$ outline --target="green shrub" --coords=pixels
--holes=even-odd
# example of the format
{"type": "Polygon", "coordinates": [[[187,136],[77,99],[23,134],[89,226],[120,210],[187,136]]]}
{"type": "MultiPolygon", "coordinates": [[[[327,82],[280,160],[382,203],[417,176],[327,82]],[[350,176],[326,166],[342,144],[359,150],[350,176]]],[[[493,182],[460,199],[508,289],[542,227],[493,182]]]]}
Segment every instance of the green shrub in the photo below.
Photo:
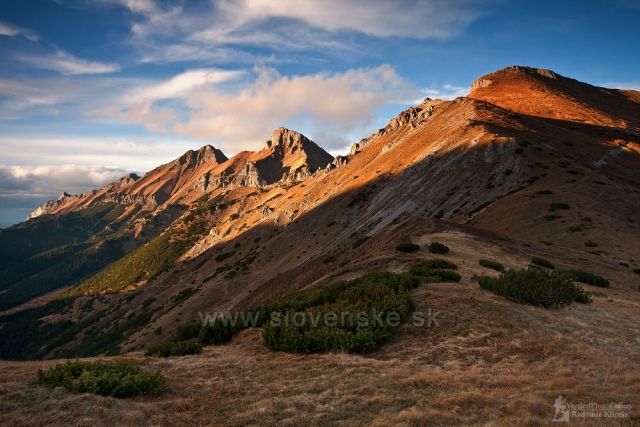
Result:
{"type": "Polygon", "coordinates": [[[190,323],[186,323],[178,326],[174,335],[175,341],[183,341],[190,340],[199,336],[200,331],[201,327],[199,323],[191,322],[190,323]]]}
{"type": "Polygon", "coordinates": [[[439,242],[433,241],[429,246],[429,251],[432,253],[441,254],[445,254],[449,252],[451,250],[447,246],[439,242]]]}
{"type": "Polygon", "coordinates": [[[410,243],[402,243],[398,245],[397,244],[396,249],[397,251],[404,252],[408,253],[413,252],[420,250],[420,246],[416,244],[410,243]]]}
{"type": "Polygon", "coordinates": [[[432,270],[430,276],[431,277],[436,277],[435,282],[458,282],[461,280],[461,276],[458,272],[449,270],[432,270]]]}
{"type": "Polygon", "coordinates": [[[417,271],[421,269],[452,269],[454,270],[458,268],[457,265],[447,260],[441,259],[433,259],[429,260],[423,261],[415,265],[410,268],[410,272],[417,271]]]}
{"type": "Polygon", "coordinates": [[[480,260],[479,261],[479,265],[491,269],[501,272],[504,271],[504,265],[498,262],[492,260],[482,259],[480,260]]]}
{"type": "Polygon", "coordinates": [[[555,203],[551,203],[550,206],[549,210],[553,211],[554,210],[568,210],[571,208],[570,207],[567,203],[557,202],[553,202],[555,203]]]}
{"type": "Polygon", "coordinates": [[[459,282],[461,278],[460,274],[452,270],[457,269],[457,265],[445,260],[439,259],[435,259],[433,260],[427,260],[412,266],[409,271],[409,273],[417,278],[420,282],[425,283],[448,282],[459,282]]]}
{"type": "Polygon", "coordinates": [[[236,313],[235,319],[230,317],[224,318],[216,318],[215,321],[200,328],[198,338],[199,342],[206,346],[207,345],[217,345],[229,342],[236,333],[251,325],[244,322],[245,318],[248,318],[246,313],[236,313]]]}
{"type": "Polygon", "coordinates": [[[287,309],[271,312],[270,321],[264,326],[263,337],[265,345],[272,350],[305,353],[328,351],[341,351],[363,353],[374,349],[389,338],[392,330],[408,319],[413,309],[413,302],[407,292],[419,284],[418,279],[411,274],[403,273],[370,273],[357,279],[329,287],[326,291],[314,290],[311,295],[297,294],[297,300],[304,303],[298,305],[298,311],[286,303],[287,309]],[[313,301],[319,304],[307,305],[313,301]]]}
{"type": "Polygon", "coordinates": [[[592,285],[600,287],[609,287],[610,284],[608,280],[598,275],[584,271],[575,269],[565,272],[572,276],[574,281],[592,285]]]}
{"type": "Polygon", "coordinates": [[[588,241],[583,244],[587,247],[595,247],[599,246],[598,243],[597,243],[593,241],[588,241]]]}
{"type": "Polygon", "coordinates": [[[556,267],[551,262],[543,258],[537,257],[533,257],[530,262],[534,265],[543,267],[551,269],[553,269],[556,267]]]}
{"type": "Polygon", "coordinates": [[[146,351],[145,355],[155,355],[163,357],[181,356],[201,353],[203,347],[196,337],[186,340],[176,340],[174,336],[154,346],[153,346],[146,351]]]}
{"type": "Polygon", "coordinates": [[[557,219],[562,218],[562,216],[561,215],[549,214],[550,215],[545,215],[544,218],[547,221],[553,221],[557,219]]]}
{"type": "Polygon", "coordinates": [[[550,308],[562,307],[573,302],[589,303],[592,299],[580,286],[575,284],[571,275],[564,272],[552,272],[536,268],[531,268],[520,270],[509,270],[503,273],[497,279],[482,275],[478,280],[480,287],[502,296],[512,301],[550,308]]]}
{"type": "Polygon", "coordinates": [[[230,251],[232,252],[228,252],[222,253],[220,254],[215,257],[215,261],[218,262],[224,261],[224,260],[229,258],[235,255],[235,251],[230,251]]]}
{"type": "Polygon", "coordinates": [[[328,256],[323,260],[323,264],[329,264],[335,262],[337,260],[335,256],[328,256]]]}
{"type": "Polygon", "coordinates": [[[101,362],[85,362],[75,361],[59,364],[46,370],[38,370],[38,383],[52,387],[63,387],[72,393],[89,393],[120,398],[124,398],[142,395],[159,395],[166,390],[166,379],[159,373],[152,373],[142,372],[136,364],[123,361],[101,362]]]}
{"type": "Polygon", "coordinates": [[[640,268],[637,268],[633,269],[633,272],[637,274],[640,274],[640,268]]]}

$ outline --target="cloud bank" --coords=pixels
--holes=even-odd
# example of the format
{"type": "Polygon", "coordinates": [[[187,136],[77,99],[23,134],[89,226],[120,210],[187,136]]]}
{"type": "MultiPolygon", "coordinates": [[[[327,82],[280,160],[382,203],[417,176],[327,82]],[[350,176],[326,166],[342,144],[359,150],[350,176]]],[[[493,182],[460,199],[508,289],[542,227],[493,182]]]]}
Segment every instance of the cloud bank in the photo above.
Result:
{"type": "Polygon", "coordinates": [[[327,140],[319,142],[329,148],[337,148],[336,144],[344,145],[344,138],[332,138],[331,134],[341,134],[364,129],[373,122],[375,112],[383,105],[403,101],[411,90],[389,65],[383,65],[378,67],[349,70],[343,73],[323,73],[295,76],[285,76],[270,68],[257,68],[253,79],[229,88],[217,84],[238,75],[233,73],[222,74],[214,71],[188,71],[151,87],[143,89],[133,98],[141,100],[134,105],[123,108],[102,109],[99,113],[122,120],[145,125],[149,130],[168,132],[204,141],[211,141],[228,153],[260,148],[273,129],[279,126],[291,126],[293,122],[302,123],[311,131],[310,136],[323,135],[327,140]],[[178,105],[168,106],[155,101],[169,98],[181,101],[178,105]]]}

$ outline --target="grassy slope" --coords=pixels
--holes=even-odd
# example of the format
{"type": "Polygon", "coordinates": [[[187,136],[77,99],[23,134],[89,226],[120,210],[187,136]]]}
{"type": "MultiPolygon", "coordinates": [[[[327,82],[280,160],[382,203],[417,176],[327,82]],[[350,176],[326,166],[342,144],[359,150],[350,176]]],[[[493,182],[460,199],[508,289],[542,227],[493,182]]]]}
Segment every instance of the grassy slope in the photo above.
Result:
{"type": "MultiPolygon", "coordinates": [[[[207,222],[211,212],[205,207],[207,198],[203,198],[198,204],[197,208],[192,210],[189,215],[185,218],[183,228],[172,228],[124,257],[114,262],[93,276],[68,291],[66,295],[71,296],[90,295],[117,292],[144,281],[150,280],[173,267],[179,258],[201,237],[208,231],[207,222]]],[[[175,224],[179,227],[183,224],[175,224]]]]}

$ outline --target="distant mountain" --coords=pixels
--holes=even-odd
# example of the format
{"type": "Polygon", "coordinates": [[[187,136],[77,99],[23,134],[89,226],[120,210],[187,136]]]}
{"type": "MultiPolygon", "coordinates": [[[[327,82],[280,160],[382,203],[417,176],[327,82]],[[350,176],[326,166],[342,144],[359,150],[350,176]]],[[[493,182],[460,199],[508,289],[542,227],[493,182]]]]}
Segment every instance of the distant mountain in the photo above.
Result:
{"type": "MultiPolygon", "coordinates": [[[[0,319],[7,342],[0,355],[17,358],[90,355],[145,348],[172,332],[178,322],[194,319],[198,312],[226,311],[255,306],[300,289],[323,284],[335,277],[369,271],[399,260],[394,246],[415,236],[447,229],[479,241],[516,241],[538,250],[569,254],[573,265],[597,262],[605,266],[639,265],[640,237],[640,93],[599,88],[545,70],[511,66],[477,79],[469,96],[447,101],[429,99],[398,114],[383,128],[353,146],[349,155],[334,158],[302,134],[283,128],[276,129],[261,151],[239,153],[230,159],[210,145],[191,152],[140,177],[129,176],[93,192],[75,196],[65,195],[40,207],[26,223],[0,232],[0,252],[11,259],[2,265],[4,295],[17,295],[1,308],[10,308],[53,290],[66,297],[64,311],[47,330],[73,325],[66,339],[55,341],[35,319],[44,318],[47,305],[32,300],[30,308],[0,319]],[[15,353],[10,353],[12,330],[24,321],[41,339],[15,353]],[[100,251],[113,243],[117,249],[91,263],[76,255],[82,251],[100,251]],[[53,270],[73,261],[79,266],[56,281],[48,280],[53,270]]],[[[626,279],[611,278],[614,286],[626,279]]]]}

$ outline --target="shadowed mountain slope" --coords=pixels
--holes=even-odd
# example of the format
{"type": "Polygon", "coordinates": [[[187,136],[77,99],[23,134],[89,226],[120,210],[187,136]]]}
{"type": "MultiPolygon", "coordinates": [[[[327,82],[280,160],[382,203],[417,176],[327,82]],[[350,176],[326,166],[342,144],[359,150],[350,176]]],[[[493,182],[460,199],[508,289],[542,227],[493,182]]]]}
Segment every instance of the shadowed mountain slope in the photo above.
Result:
{"type": "Polygon", "coordinates": [[[75,298],[67,312],[51,322],[71,322],[79,328],[64,342],[38,356],[75,356],[141,349],[164,338],[181,322],[197,319],[197,312],[224,312],[261,304],[296,290],[325,284],[336,278],[349,277],[400,261],[394,247],[400,243],[441,231],[465,234],[465,238],[516,246],[521,253],[553,254],[569,267],[585,265],[611,273],[625,264],[624,273],[612,274],[612,286],[627,289],[640,245],[640,224],[635,217],[640,207],[640,139],[637,127],[640,108],[634,93],[598,88],[547,71],[521,67],[511,67],[485,76],[476,82],[470,95],[450,101],[429,100],[403,111],[379,131],[354,145],[349,155],[331,158],[325,151],[295,131],[276,129],[262,151],[240,153],[227,160],[211,147],[192,152],[127,184],[121,194],[151,199],[113,201],[128,209],[139,205],[142,213],[128,225],[149,243],[139,246],[95,275],[87,278],[65,293],[75,298]],[[92,311],[106,310],[89,328],[83,322],[92,311]],[[122,325],[122,319],[139,319],[122,325]]]}

